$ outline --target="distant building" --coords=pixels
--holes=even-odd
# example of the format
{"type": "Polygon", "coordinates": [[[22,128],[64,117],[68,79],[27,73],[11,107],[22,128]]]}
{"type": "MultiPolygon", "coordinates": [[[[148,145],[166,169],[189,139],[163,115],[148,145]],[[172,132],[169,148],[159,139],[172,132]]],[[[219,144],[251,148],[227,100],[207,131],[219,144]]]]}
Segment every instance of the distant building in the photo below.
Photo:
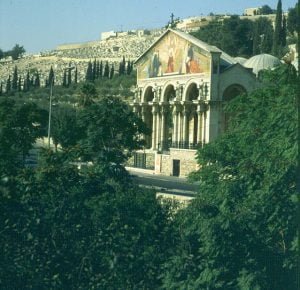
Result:
{"type": "Polygon", "coordinates": [[[103,40],[107,39],[111,37],[116,37],[117,35],[117,33],[113,31],[109,31],[107,32],[102,32],[101,35],[101,40],[103,40]]]}
{"type": "Polygon", "coordinates": [[[244,10],[244,15],[247,16],[255,16],[261,14],[261,8],[263,7],[257,7],[255,8],[248,8],[244,10]]]}

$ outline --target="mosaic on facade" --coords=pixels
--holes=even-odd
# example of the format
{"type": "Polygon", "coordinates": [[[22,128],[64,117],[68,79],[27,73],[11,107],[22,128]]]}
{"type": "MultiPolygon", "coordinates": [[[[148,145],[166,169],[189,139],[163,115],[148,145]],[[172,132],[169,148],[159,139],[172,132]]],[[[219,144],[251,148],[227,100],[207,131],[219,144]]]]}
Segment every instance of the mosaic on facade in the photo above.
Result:
{"type": "Polygon", "coordinates": [[[148,51],[140,61],[138,69],[138,79],[144,79],[156,77],[184,74],[209,73],[210,69],[210,59],[201,53],[201,49],[190,42],[173,33],[169,33],[164,38],[148,51]]]}

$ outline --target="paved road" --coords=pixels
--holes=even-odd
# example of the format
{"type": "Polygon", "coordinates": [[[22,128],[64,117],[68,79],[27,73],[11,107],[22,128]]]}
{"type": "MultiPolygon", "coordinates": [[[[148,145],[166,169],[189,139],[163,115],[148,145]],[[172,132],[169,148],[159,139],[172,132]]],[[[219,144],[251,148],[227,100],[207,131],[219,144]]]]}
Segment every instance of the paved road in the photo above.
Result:
{"type": "Polygon", "coordinates": [[[171,176],[155,175],[151,173],[141,172],[128,168],[127,169],[133,177],[136,183],[142,186],[148,187],[152,187],[161,192],[171,193],[174,194],[191,196],[195,195],[197,191],[197,185],[188,183],[185,178],[180,178],[171,176]]]}

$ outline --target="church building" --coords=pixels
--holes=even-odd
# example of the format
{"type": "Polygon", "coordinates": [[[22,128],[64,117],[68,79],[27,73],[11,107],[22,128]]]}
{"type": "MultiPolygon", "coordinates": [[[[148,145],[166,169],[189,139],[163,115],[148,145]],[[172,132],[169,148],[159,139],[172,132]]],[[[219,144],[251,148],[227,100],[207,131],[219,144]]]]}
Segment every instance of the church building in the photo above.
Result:
{"type": "Polygon", "coordinates": [[[195,154],[198,148],[215,139],[226,130],[229,116],[224,113],[224,105],[231,99],[240,94],[249,92],[256,88],[256,77],[252,70],[243,66],[233,58],[216,47],[208,44],[186,33],[176,30],[168,29],[155,43],[137,59],[135,63],[137,70],[137,86],[134,100],[132,104],[133,109],[144,121],[152,131],[151,136],[145,136],[146,144],[145,148],[135,153],[133,157],[131,166],[153,170],[155,174],[179,176],[184,176],[197,169],[195,154]]]}

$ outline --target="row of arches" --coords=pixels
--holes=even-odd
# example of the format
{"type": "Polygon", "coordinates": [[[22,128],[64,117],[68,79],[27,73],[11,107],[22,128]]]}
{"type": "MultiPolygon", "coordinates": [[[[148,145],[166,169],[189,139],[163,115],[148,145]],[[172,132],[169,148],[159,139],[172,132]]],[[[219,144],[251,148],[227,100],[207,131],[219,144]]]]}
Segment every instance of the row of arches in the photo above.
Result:
{"type": "Polygon", "coordinates": [[[196,100],[200,97],[204,99],[207,98],[208,92],[208,87],[207,83],[201,83],[192,82],[184,87],[181,85],[168,84],[162,88],[163,87],[158,87],[154,85],[149,85],[142,89],[138,89],[139,91],[138,96],[138,100],[142,102],[142,103],[147,102],[151,102],[155,101],[162,102],[168,102],[173,101],[176,99],[182,101],[191,101],[196,100]]]}
{"type": "MultiPolygon", "coordinates": [[[[160,87],[146,86],[140,93],[140,97],[135,100],[134,106],[135,112],[137,112],[152,131],[152,136],[146,136],[146,148],[164,151],[171,147],[175,148],[194,149],[206,143],[205,139],[208,122],[206,113],[209,108],[208,102],[205,102],[208,92],[206,84],[201,84],[192,82],[185,88],[168,84],[161,91],[160,87]]],[[[228,122],[231,116],[222,110],[227,102],[238,95],[247,92],[241,85],[230,85],[224,91],[222,98],[223,99],[220,114],[221,131],[225,131],[228,127],[228,122]]]]}

